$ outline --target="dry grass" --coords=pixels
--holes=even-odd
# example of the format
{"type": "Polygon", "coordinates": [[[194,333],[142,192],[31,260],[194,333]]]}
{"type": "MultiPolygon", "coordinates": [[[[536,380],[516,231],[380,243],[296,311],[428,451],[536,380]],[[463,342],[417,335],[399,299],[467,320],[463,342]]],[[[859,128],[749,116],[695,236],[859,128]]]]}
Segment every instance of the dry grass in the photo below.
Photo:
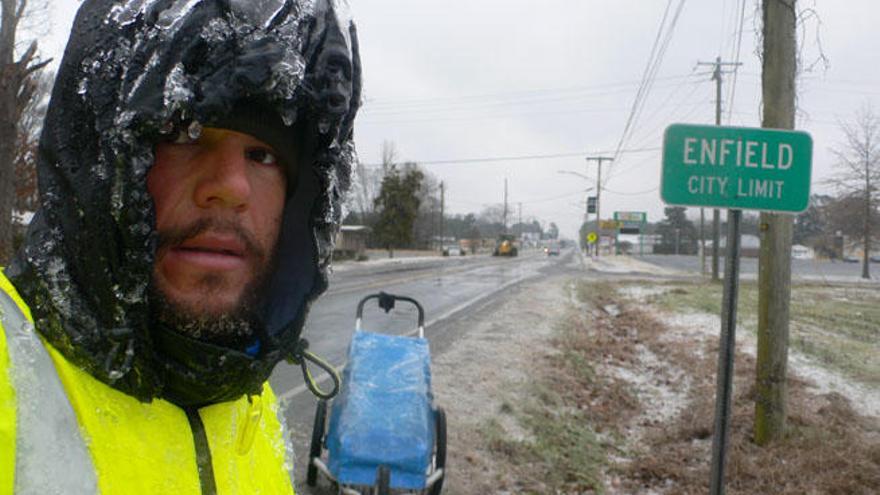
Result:
{"type": "MultiPolygon", "coordinates": [[[[754,358],[739,353],[736,357],[734,404],[727,469],[727,493],[732,495],[765,493],[780,494],[872,494],[880,492],[880,428],[876,419],[859,416],[842,396],[836,394],[812,395],[804,383],[794,378],[789,380],[789,427],[785,439],[764,449],[752,443],[754,367],[754,358]]],[[[699,350],[685,342],[675,345],[660,337],[667,329],[649,313],[617,301],[607,287],[598,291],[603,296],[589,301],[602,305],[615,304],[622,311],[616,318],[596,312],[594,339],[578,347],[578,351],[595,361],[600,348],[606,361],[610,359],[625,363],[632,358],[632,348],[640,343],[665,358],[670,365],[685,370],[691,377],[688,404],[670,424],[646,425],[645,434],[626,460],[610,469],[617,490],[623,493],[636,493],[653,490],[663,493],[700,494],[707,493],[714,412],[717,342],[702,343],[699,350]],[[636,337],[627,329],[639,327],[636,337]]],[[[618,421],[607,422],[615,406],[601,403],[592,418],[605,428],[620,429],[641,407],[628,399],[616,404],[618,421]]],[[[627,396],[625,391],[583,391],[576,394],[584,405],[594,407],[590,401],[591,395],[627,396]]]]}

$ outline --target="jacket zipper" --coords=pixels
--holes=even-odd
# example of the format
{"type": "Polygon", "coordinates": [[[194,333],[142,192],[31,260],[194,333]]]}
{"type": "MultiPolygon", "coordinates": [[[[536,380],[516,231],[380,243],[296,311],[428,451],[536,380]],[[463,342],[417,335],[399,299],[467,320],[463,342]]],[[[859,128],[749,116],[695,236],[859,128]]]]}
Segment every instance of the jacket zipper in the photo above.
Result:
{"type": "Polygon", "coordinates": [[[197,408],[184,408],[192,431],[196,453],[197,464],[201,488],[202,495],[217,495],[217,492],[212,463],[211,454],[205,429],[197,408]]]}

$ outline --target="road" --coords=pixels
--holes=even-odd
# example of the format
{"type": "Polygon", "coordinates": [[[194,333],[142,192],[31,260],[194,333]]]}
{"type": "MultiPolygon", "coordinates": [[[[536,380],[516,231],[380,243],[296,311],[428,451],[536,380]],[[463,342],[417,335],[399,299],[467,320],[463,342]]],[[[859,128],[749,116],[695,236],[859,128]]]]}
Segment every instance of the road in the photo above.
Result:
{"type": "MultiPolygon", "coordinates": [[[[310,342],[310,349],[339,369],[345,366],[347,350],[354,328],[355,309],[359,300],[366,295],[382,291],[413,297],[422,303],[426,312],[426,337],[430,340],[433,354],[440,352],[454,335],[463,330],[457,327],[456,321],[478,308],[485,307],[503,294],[503,289],[531,278],[570,269],[570,263],[575,254],[572,250],[559,257],[546,257],[542,252],[525,252],[518,258],[494,258],[490,256],[468,256],[452,259],[402,261],[398,263],[361,266],[346,265],[332,274],[329,291],[316,302],[309,316],[304,335],[310,342]]],[[[292,433],[296,458],[297,493],[311,493],[303,486],[306,455],[312,429],[315,399],[305,387],[300,368],[282,362],[269,379],[281,402],[288,428],[292,433]]],[[[386,316],[371,302],[365,311],[363,328],[391,334],[414,334],[416,325],[416,311],[405,306],[386,316]]],[[[311,369],[315,375],[320,375],[320,369],[311,369]]],[[[322,384],[326,389],[330,384],[326,380],[322,384]]]]}
{"type": "MultiPolygon", "coordinates": [[[[815,279],[819,280],[825,279],[838,281],[842,279],[848,279],[857,280],[861,275],[861,263],[846,263],[839,261],[833,262],[821,260],[806,260],[794,259],[792,263],[792,274],[794,278],[815,279]]],[[[685,272],[700,273],[700,256],[668,255],[643,255],[634,258],[663,267],[685,272]]],[[[755,275],[757,271],[757,258],[741,258],[740,272],[744,275],[755,275]]],[[[872,263],[871,270],[880,276],[880,264],[872,263]]],[[[723,275],[724,269],[724,258],[722,255],[720,267],[723,275]]],[[[707,269],[711,271],[711,258],[707,257],[707,269]]]]}

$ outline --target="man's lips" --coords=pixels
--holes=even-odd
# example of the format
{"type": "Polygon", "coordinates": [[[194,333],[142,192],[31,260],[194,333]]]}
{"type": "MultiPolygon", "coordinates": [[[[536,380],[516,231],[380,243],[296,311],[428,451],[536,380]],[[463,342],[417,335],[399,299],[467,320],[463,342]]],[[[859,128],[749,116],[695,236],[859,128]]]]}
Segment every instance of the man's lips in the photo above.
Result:
{"type": "Polygon", "coordinates": [[[245,244],[238,239],[235,235],[203,234],[186,240],[176,248],[181,250],[205,252],[243,257],[246,251],[245,244]]]}
{"type": "Polygon", "coordinates": [[[165,262],[169,262],[173,265],[182,264],[186,267],[210,271],[221,271],[238,269],[247,263],[247,250],[244,243],[238,240],[236,236],[209,234],[204,234],[186,240],[178,246],[172,248],[167,252],[165,262]]]}

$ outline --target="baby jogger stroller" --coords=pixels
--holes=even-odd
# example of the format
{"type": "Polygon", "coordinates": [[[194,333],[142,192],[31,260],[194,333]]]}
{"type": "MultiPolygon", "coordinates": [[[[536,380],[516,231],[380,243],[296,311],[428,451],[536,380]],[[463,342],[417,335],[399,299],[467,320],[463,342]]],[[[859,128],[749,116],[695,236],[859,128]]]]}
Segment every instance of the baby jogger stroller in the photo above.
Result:
{"type": "Polygon", "coordinates": [[[439,495],[442,489],[446,454],[446,424],[444,411],[432,403],[429,343],[424,337],[424,309],[412,298],[381,293],[364,297],[357,306],[355,332],[350,345],[348,362],[345,368],[340,392],[329,407],[329,426],[327,415],[329,401],[321,400],[317,405],[307,471],[307,485],[314,486],[320,471],[344,494],[373,495],[410,494],[439,495]],[[414,305],[418,312],[418,337],[391,335],[363,331],[361,325],[365,303],[373,299],[378,300],[378,306],[388,314],[399,300],[414,305]],[[322,456],[326,449],[326,462],[322,456]]]}

